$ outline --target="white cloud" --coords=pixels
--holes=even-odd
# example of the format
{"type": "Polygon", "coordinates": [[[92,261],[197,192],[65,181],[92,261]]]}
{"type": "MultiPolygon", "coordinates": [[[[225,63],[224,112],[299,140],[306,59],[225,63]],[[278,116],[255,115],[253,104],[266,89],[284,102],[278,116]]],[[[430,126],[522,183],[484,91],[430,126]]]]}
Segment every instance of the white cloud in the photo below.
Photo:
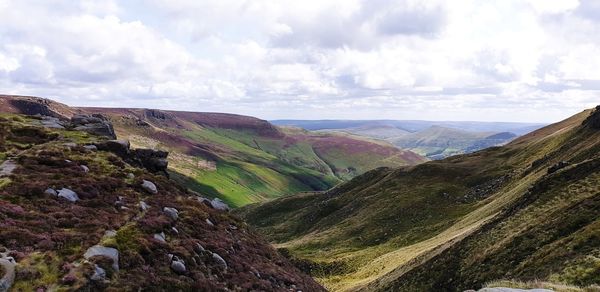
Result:
{"type": "Polygon", "coordinates": [[[0,0],[0,87],[3,92],[49,96],[75,105],[157,107],[174,109],[227,111],[270,118],[393,118],[537,120],[552,121],[599,102],[600,39],[595,37],[599,34],[600,7],[592,0],[516,0],[498,1],[464,0],[449,1],[325,0],[314,1],[250,0],[199,1],[195,0],[103,1],[11,1],[0,0]]]}

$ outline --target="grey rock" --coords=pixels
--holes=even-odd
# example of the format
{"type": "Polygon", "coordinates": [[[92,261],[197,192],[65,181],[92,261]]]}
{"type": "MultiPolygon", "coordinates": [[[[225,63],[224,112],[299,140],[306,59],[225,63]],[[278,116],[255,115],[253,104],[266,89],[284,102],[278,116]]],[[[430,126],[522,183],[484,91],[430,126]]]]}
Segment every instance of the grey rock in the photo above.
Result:
{"type": "Polygon", "coordinates": [[[71,202],[75,202],[79,200],[78,194],[68,188],[65,188],[58,190],[58,197],[62,197],[66,199],[71,202]]]}
{"type": "Polygon", "coordinates": [[[176,234],[178,235],[179,233],[178,229],[175,227],[171,227],[171,231],[176,234]]]}
{"type": "Polygon", "coordinates": [[[136,176],[132,173],[128,173],[127,176],[128,179],[134,179],[135,177],[136,176]]]}
{"type": "Polygon", "coordinates": [[[102,281],[106,280],[106,271],[102,268],[97,265],[95,265],[94,269],[94,273],[90,278],[91,280],[96,281],[102,281]]]}
{"type": "Polygon", "coordinates": [[[160,232],[162,233],[157,233],[153,235],[153,238],[159,241],[159,242],[166,243],[166,239],[165,239],[166,237],[164,233],[165,232],[160,232]]]}
{"type": "Polygon", "coordinates": [[[477,291],[480,292],[553,292],[553,290],[545,289],[518,289],[512,288],[498,287],[495,287],[491,288],[484,288],[477,291]]]}
{"type": "Polygon", "coordinates": [[[220,199],[218,198],[214,198],[210,203],[213,208],[219,210],[227,211],[230,209],[229,206],[220,199]]]}
{"type": "Polygon", "coordinates": [[[114,129],[112,125],[107,118],[102,115],[98,114],[94,114],[92,115],[76,115],[71,118],[71,125],[75,130],[84,131],[96,135],[100,136],[104,136],[112,139],[116,139],[116,135],[114,129]]]}
{"type": "Polygon", "coordinates": [[[214,226],[214,223],[207,218],[205,221],[208,225],[213,226],[214,226]]]}
{"type": "Polygon", "coordinates": [[[118,233],[114,230],[106,230],[103,237],[106,238],[111,238],[116,236],[117,234],[118,233]]]}
{"type": "Polygon", "coordinates": [[[77,144],[72,142],[67,142],[69,143],[63,143],[63,147],[64,146],[71,148],[77,147],[77,144]]]}
{"type": "Polygon", "coordinates": [[[184,261],[180,259],[176,259],[171,262],[171,268],[175,273],[180,274],[185,274],[187,270],[186,269],[185,263],[184,261]]]}
{"type": "Polygon", "coordinates": [[[52,188],[49,188],[45,190],[44,193],[49,195],[56,196],[58,195],[57,191],[52,188]]]}
{"type": "Polygon", "coordinates": [[[96,245],[91,247],[85,252],[84,257],[84,258],[88,259],[94,256],[102,256],[110,258],[113,262],[112,266],[115,271],[119,271],[119,254],[118,250],[114,248],[106,247],[100,245],[96,245]]]}
{"type": "Polygon", "coordinates": [[[10,160],[7,160],[0,164],[0,177],[7,176],[11,175],[14,170],[16,169],[17,165],[14,161],[10,160]]]}
{"type": "Polygon", "coordinates": [[[0,265],[4,271],[4,275],[0,275],[1,276],[0,281],[0,291],[8,291],[11,287],[14,282],[15,278],[15,271],[16,263],[13,258],[8,256],[8,252],[0,253],[0,265]]]}
{"type": "Polygon", "coordinates": [[[206,251],[204,247],[199,243],[196,243],[193,248],[195,252],[200,254],[201,253],[205,252],[206,251]]]}
{"type": "Polygon", "coordinates": [[[140,201],[139,206],[140,206],[140,210],[142,211],[146,211],[149,207],[149,205],[143,201],[140,201]]]}
{"type": "Polygon", "coordinates": [[[84,148],[85,149],[91,151],[96,151],[99,149],[94,145],[87,145],[83,146],[84,148]]]}
{"type": "Polygon", "coordinates": [[[89,171],[89,169],[86,165],[82,165],[80,166],[82,170],[86,173],[90,172],[89,171]]]}
{"type": "Polygon", "coordinates": [[[227,269],[227,264],[225,260],[219,255],[216,253],[212,253],[212,257],[215,262],[222,268],[225,269],[227,269]]]}
{"type": "Polygon", "coordinates": [[[163,211],[167,216],[173,220],[177,220],[178,219],[178,215],[179,211],[177,209],[169,207],[165,207],[164,206],[163,211]]]}
{"type": "Polygon", "coordinates": [[[95,144],[98,150],[111,152],[121,157],[122,158],[126,158],[130,156],[130,144],[128,140],[107,140],[109,141],[100,142],[95,144]]]}
{"type": "Polygon", "coordinates": [[[158,192],[157,188],[155,184],[147,180],[143,180],[143,181],[141,185],[143,189],[152,194],[154,194],[158,193],[158,192]]]}
{"type": "Polygon", "coordinates": [[[46,116],[42,116],[42,120],[40,121],[43,127],[48,128],[63,129],[65,128],[61,121],[58,118],[54,117],[46,116]]]}

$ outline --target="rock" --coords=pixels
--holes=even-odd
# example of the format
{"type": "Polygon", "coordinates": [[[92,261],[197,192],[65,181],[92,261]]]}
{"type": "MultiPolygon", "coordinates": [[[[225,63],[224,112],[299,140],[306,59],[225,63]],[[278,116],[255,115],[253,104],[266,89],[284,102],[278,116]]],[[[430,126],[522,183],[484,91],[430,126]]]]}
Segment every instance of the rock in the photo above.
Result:
{"type": "Polygon", "coordinates": [[[85,149],[91,151],[96,151],[98,150],[97,146],[93,145],[86,145],[82,147],[85,149]]]}
{"type": "Polygon", "coordinates": [[[593,129],[600,129],[600,105],[598,106],[597,106],[583,123],[583,125],[587,125],[593,129]]]}
{"type": "Polygon", "coordinates": [[[96,281],[102,281],[106,280],[106,271],[97,265],[95,265],[94,269],[94,273],[90,278],[91,280],[96,281]]]}
{"type": "Polygon", "coordinates": [[[206,249],[199,243],[195,243],[194,247],[193,248],[196,253],[201,253],[206,251],[206,249]]]}
{"type": "Polygon", "coordinates": [[[171,262],[171,268],[175,273],[180,274],[185,274],[187,270],[186,269],[185,263],[183,260],[179,259],[176,259],[171,262]]]}
{"type": "Polygon", "coordinates": [[[97,148],[98,150],[111,152],[119,156],[124,159],[125,159],[129,158],[130,154],[130,144],[128,140],[109,140],[107,141],[101,142],[94,144],[97,148]]]}
{"type": "Polygon", "coordinates": [[[111,259],[113,262],[112,266],[115,271],[119,271],[119,254],[118,250],[114,248],[106,247],[100,245],[96,245],[91,247],[84,253],[84,258],[88,259],[94,256],[103,256],[111,259]]]}
{"type": "Polygon", "coordinates": [[[480,292],[553,292],[553,290],[543,289],[521,289],[509,288],[499,287],[496,287],[492,288],[484,288],[477,291],[480,292]]]}
{"type": "Polygon", "coordinates": [[[65,128],[61,121],[57,118],[55,117],[45,116],[41,116],[41,121],[40,121],[43,127],[48,128],[63,129],[65,128]]]}
{"type": "Polygon", "coordinates": [[[143,201],[140,201],[139,206],[140,206],[140,210],[142,211],[146,211],[149,207],[149,205],[143,201]]]}
{"type": "Polygon", "coordinates": [[[58,195],[57,191],[51,188],[49,188],[45,190],[44,193],[49,195],[56,196],[58,195]]]}
{"type": "Polygon", "coordinates": [[[149,181],[145,180],[144,179],[141,185],[143,189],[152,194],[154,194],[158,193],[158,192],[157,188],[155,184],[149,181]]]}
{"type": "Polygon", "coordinates": [[[560,161],[560,162],[555,164],[548,168],[547,173],[550,174],[551,174],[565,167],[570,165],[571,164],[567,161],[560,161]]]}
{"type": "Polygon", "coordinates": [[[86,165],[82,165],[80,166],[82,170],[86,173],[90,172],[89,171],[89,169],[86,165]]]}
{"type": "Polygon", "coordinates": [[[218,198],[214,198],[210,203],[213,208],[219,210],[227,211],[230,209],[229,206],[220,199],[218,198]]]}
{"type": "Polygon", "coordinates": [[[178,229],[175,227],[171,227],[171,230],[173,233],[178,235],[179,233],[178,229]]]}
{"type": "Polygon", "coordinates": [[[72,142],[67,142],[69,143],[63,143],[63,146],[70,148],[74,148],[77,147],[77,144],[72,142]]]}
{"type": "Polygon", "coordinates": [[[163,243],[166,243],[165,235],[164,232],[160,232],[162,233],[157,233],[153,235],[153,238],[163,243]]]}
{"type": "Polygon", "coordinates": [[[208,225],[213,226],[214,226],[214,223],[212,222],[207,218],[205,221],[208,225]]]}
{"type": "Polygon", "coordinates": [[[0,274],[1,278],[0,279],[0,291],[8,291],[12,285],[15,279],[15,272],[16,262],[12,257],[8,256],[8,252],[0,253],[0,267],[1,267],[0,271],[4,270],[4,275],[0,274]]]}
{"type": "Polygon", "coordinates": [[[177,220],[178,218],[178,210],[174,208],[169,207],[165,207],[164,206],[163,211],[167,216],[173,220],[177,220]]]}
{"type": "Polygon", "coordinates": [[[113,126],[105,116],[98,114],[94,114],[90,115],[74,115],[71,119],[71,125],[75,130],[84,131],[96,135],[100,136],[104,136],[112,139],[116,139],[116,134],[115,134],[113,126]]]}
{"type": "Polygon", "coordinates": [[[149,149],[135,149],[131,151],[134,157],[138,159],[141,165],[148,170],[152,172],[166,172],[168,165],[167,157],[169,153],[166,151],[157,150],[149,149]]]}
{"type": "Polygon", "coordinates": [[[127,176],[128,179],[134,179],[135,177],[136,176],[132,173],[128,173],[127,176]]]}
{"type": "Polygon", "coordinates": [[[0,164],[0,177],[8,176],[12,174],[12,172],[16,169],[17,165],[16,163],[9,159],[0,164]]]}
{"type": "Polygon", "coordinates": [[[114,230],[106,230],[103,237],[106,238],[111,238],[116,236],[117,234],[118,233],[114,230]]]}
{"type": "Polygon", "coordinates": [[[62,197],[66,199],[71,202],[75,202],[79,200],[78,194],[68,188],[65,188],[58,190],[58,197],[62,197]]]}
{"type": "Polygon", "coordinates": [[[225,269],[227,269],[227,264],[225,260],[219,255],[216,253],[212,253],[212,257],[215,262],[222,268],[225,269]]]}

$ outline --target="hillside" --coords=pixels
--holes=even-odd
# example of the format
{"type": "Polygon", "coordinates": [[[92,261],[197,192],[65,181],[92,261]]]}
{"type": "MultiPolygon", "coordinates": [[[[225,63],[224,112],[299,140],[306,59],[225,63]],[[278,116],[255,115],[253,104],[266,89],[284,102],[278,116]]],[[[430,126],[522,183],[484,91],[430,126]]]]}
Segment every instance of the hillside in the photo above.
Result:
{"type": "Polygon", "coordinates": [[[209,200],[189,192],[165,176],[164,152],[145,149],[132,149],[126,142],[113,140],[112,126],[101,116],[77,116],[70,119],[49,117],[61,115],[66,108],[46,108],[48,116],[30,116],[0,113],[0,291],[23,291],[221,291],[228,290],[297,291],[323,291],[317,283],[294,267],[241,221],[228,213],[222,202],[209,200]],[[99,136],[90,132],[104,133],[99,136]]]}
{"type": "Polygon", "coordinates": [[[218,197],[235,207],[298,192],[326,190],[361,173],[380,166],[396,167],[424,162],[426,159],[410,151],[402,151],[391,145],[346,135],[317,133],[279,128],[266,121],[251,117],[229,114],[167,111],[147,109],[91,108],[73,108],[48,100],[30,97],[0,96],[0,108],[6,112],[21,113],[37,113],[41,110],[49,111],[56,116],[69,117],[76,113],[102,114],[112,122],[117,138],[129,140],[134,147],[142,147],[169,151],[169,171],[174,179],[197,192],[210,197],[218,197]]]}
{"type": "Polygon", "coordinates": [[[368,172],[327,192],[304,194],[282,198],[262,204],[251,205],[239,210],[240,214],[292,258],[297,265],[318,278],[328,288],[335,291],[359,290],[376,291],[460,291],[479,288],[494,280],[542,280],[580,286],[585,286],[600,282],[599,200],[600,196],[600,106],[518,138],[507,145],[413,166],[394,169],[382,168],[368,172]]]}
{"type": "Polygon", "coordinates": [[[433,126],[424,130],[408,134],[388,140],[393,144],[401,148],[409,149],[432,159],[441,159],[452,155],[468,153],[494,146],[505,144],[516,137],[515,134],[507,132],[496,133],[484,132],[473,132],[438,126],[433,126]]]}

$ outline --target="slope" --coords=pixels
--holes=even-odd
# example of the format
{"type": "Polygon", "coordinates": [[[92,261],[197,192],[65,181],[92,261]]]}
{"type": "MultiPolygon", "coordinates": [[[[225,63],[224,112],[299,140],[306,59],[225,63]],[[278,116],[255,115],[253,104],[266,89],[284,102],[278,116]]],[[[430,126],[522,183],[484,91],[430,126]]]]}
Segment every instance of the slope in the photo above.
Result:
{"type": "Polygon", "coordinates": [[[400,150],[391,145],[346,135],[323,134],[289,129],[280,129],[266,121],[251,117],[230,114],[182,112],[142,109],[95,108],[72,108],[50,100],[33,97],[11,96],[0,96],[0,109],[6,112],[50,115],[58,117],[70,117],[76,114],[102,114],[110,119],[119,138],[129,140],[133,146],[166,150],[170,152],[169,159],[170,171],[174,179],[195,191],[210,197],[220,197],[232,206],[240,206],[298,192],[324,190],[364,172],[379,166],[397,166],[419,163],[427,160],[413,152],[400,150]]]}
{"type": "MultiPolygon", "coordinates": [[[[376,169],[324,193],[303,194],[279,199],[259,205],[251,205],[239,211],[241,215],[280,247],[285,249],[296,262],[332,290],[345,290],[454,291],[480,287],[488,281],[522,274],[525,280],[537,276],[542,279],[553,279],[553,275],[569,283],[586,284],[579,275],[570,280],[558,271],[570,265],[575,272],[591,262],[569,264],[568,259],[586,258],[591,250],[597,249],[593,239],[580,238],[579,249],[569,249],[569,256],[554,254],[553,261],[542,264],[542,260],[520,263],[520,256],[537,249],[529,237],[540,239],[548,229],[552,230],[554,244],[568,242],[571,232],[594,232],[595,213],[589,211],[592,198],[597,194],[596,167],[600,145],[600,132],[595,124],[600,115],[600,110],[589,110],[562,122],[554,124],[519,138],[504,147],[494,147],[470,154],[456,156],[415,166],[392,169],[376,169]],[[525,211],[520,224],[485,238],[471,238],[496,222],[498,228],[505,227],[508,210],[520,210],[535,202],[542,203],[541,198],[547,198],[552,204],[546,205],[536,213],[525,211]],[[562,217],[555,216],[570,227],[561,229],[548,210],[556,210],[562,217]],[[570,206],[579,202],[587,206],[580,212],[568,212],[570,206]],[[516,247],[526,241],[530,249],[521,252],[516,247]],[[471,250],[466,250],[460,245],[469,241],[471,250]],[[523,237],[513,236],[523,230],[529,230],[523,237]],[[557,184],[556,188],[545,189],[548,184],[557,184]],[[541,228],[533,228],[539,217],[541,228]],[[564,196],[574,200],[565,202],[564,196]],[[495,265],[505,259],[504,265],[495,265]],[[548,174],[548,168],[555,172],[548,174]]],[[[543,259],[547,252],[538,255],[537,259],[543,259]]]]}
{"type": "Polygon", "coordinates": [[[0,288],[15,291],[131,291],[144,290],[155,291],[174,290],[185,291],[260,290],[287,291],[297,289],[322,291],[322,287],[296,269],[242,222],[225,211],[219,210],[206,200],[187,191],[162,175],[152,173],[134,163],[135,158],[126,144],[110,141],[106,138],[75,130],[64,129],[43,123],[49,118],[37,116],[26,116],[1,113],[0,119],[0,235],[0,288]]]}

